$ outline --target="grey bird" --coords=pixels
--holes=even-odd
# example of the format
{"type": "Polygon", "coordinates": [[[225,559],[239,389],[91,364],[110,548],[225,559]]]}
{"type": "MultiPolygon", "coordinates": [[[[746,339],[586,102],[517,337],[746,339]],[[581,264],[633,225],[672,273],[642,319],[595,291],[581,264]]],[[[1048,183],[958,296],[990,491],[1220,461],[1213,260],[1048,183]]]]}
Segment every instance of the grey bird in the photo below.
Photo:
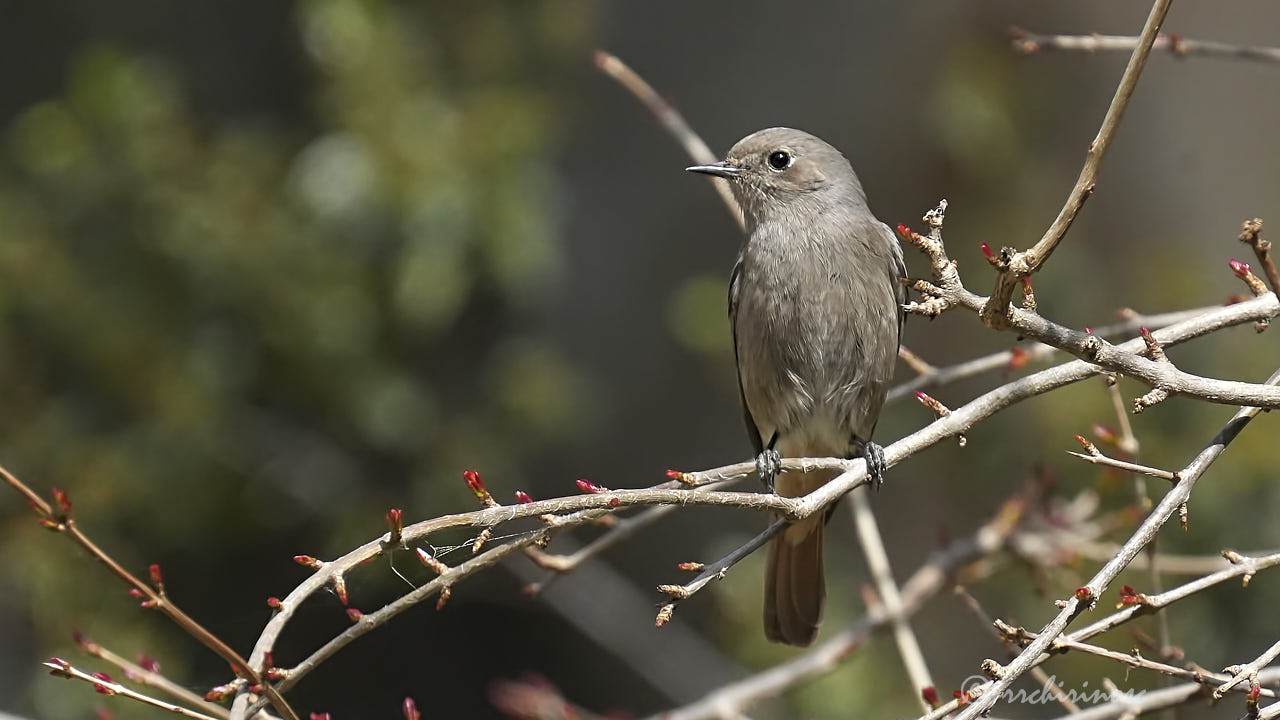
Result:
{"type": "MultiPolygon", "coordinates": [[[[748,237],[733,268],[729,285],[729,308],[741,396],[748,433],[756,451],[758,471],[767,488],[787,497],[803,496],[837,476],[836,470],[778,474],[780,457],[865,457],[876,487],[882,482],[885,465],[882,448],[870,442],[893,374],[904,316],[905,287],[900,280],[905,274],[901,247],[891,231],[870,212],[862,186],[846,158],[833,146],[803,131],[772,127],[747,136],[732,147],[723,161],[687,170],[727,179],[745,218],[748,237]]],[[[802,646],[812,644],[821,621],[825,594],[823,562],[824,517],[816,516],[791,524],[770,543],[766,569],[764,624],[768,640],[802,646]]]]}

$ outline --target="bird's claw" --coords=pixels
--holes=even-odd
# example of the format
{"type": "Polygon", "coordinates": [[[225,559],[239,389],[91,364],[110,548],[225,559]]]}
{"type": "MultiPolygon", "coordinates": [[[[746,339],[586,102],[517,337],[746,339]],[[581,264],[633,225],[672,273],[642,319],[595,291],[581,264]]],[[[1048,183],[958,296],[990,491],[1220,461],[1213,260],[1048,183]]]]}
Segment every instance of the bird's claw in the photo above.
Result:
{"type": "Polygon", "coordinates": [[[872,442],[865,442],[863,450],[863,457],[866,463],[867,471],[875,490],[879,490],[884,482],[884,475],[887,468],[884,452],[882,447],[872,442]]]}
{"type": "Polygon", "coordinates": [[[756,459],[756,470],[761,482],[769,493],[774,493],[774,481],[781,468],[781,457],[776,450],[770,448],[761,452],[756,459]]]}

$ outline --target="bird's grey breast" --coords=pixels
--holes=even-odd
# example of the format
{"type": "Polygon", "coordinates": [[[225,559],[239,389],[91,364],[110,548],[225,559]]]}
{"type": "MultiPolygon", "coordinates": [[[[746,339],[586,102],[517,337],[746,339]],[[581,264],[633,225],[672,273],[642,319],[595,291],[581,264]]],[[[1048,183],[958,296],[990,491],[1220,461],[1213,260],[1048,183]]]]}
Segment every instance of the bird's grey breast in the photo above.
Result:
{"type": "MultiPolygon", "coordinates": [[[[851,434],[868,439],[891,376],[897,349],[899,306],[895,254],[899,247],[884,227],[863,208],[858,212],[823,211],[808,218],[779,217],[756,223],[743,250],[731,292],[734,332],[744,401],[765,442],[772,432],[830,436],[820,444],[847,443],[851,434]]],[[[843,444],[831,449],[843,452],[843,444]]]]}

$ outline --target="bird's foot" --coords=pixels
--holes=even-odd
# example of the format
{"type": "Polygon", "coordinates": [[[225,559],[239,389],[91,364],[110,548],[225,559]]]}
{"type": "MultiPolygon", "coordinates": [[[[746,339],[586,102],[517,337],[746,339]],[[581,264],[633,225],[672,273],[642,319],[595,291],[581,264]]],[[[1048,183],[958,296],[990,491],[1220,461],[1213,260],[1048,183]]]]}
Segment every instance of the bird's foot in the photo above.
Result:
{"type": "Polygon", "coordinates": [[[884,452],[882,447],[872,442],[865,442],[863,450],[863,457],[866,463],[867,471],[875,490],[879,490],[884,482],[884,475],[887,468],[884,452]]]}
{"type": "Polygon", "coordinates": [[[775,478],[781,468],[781,457],[776,450],[769,448],[760,453],[756,459],[756,470],[761,481],[768,493],[773,493],[775,478]]]}

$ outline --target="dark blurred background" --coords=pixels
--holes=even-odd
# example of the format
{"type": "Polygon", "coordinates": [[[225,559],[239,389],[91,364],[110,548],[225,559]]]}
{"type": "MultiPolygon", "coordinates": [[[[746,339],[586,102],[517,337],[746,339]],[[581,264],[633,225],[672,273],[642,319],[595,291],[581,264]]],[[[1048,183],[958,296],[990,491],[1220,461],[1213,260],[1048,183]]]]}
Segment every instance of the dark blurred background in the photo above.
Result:
{"type": "MultiPolygon", "coordinates": [[[[718,152],[755,129],[783,123],[812,131],[846,151],[883,220],[910,223],[946,196],[949,247],[976,291],[991,280],[977,244],[1026,246],[1038,238],[1069,190],[1128,54],[1015,56],[1005,34],[1011,23],[1046,32],[1136,34],[1149,8],[1141,2],[655,3],[323,0],[195,2],[0,1],[0,462],[39,489],[67,489],[83,528],[131,568],[161,563],[171,596],[245,654],[268,618],[265,598],[285,594],[306,575],[291,555],[335,556],[384,532],[383,512],[398,505],[412,521],[475,507],[458,473],[477,468],[498,497],[570,495],[579,476],[616,488],[655,484],[666,467],[696,469],[746,459],[725,311],[725,280],[740,239],[710,186],[681,172],[688,159],[635,101],[590,66],[594,47],[612,49],[672,100],[718,152]]],[[[654,631],[655,584],[680,580],[676,562],[716,559],[764,525],[760,515],[692,508],[675,514],[530,600],[519,589],[538,575],[523,558],[461,584],[442,613],[427,603],[358,642],[299,684],[294,707],[344,718],[399,717],[399,699],[412,694],[432,717],[493,717],[492,682],[536,672],[589,709],[647,713],[693,699],[714,686],[794,655],[763,640],[759,621],[761,559],[753,557],[654,631]]],[[[1148,312],[1218,303],[1243,289],[1226,268],[1242,219],[1280,217],[1280,67],[1156,54],[1147,69],[1093,198],[1036,286],[1041,312],[1072,326],[1105,324],[1124,305],[1148,312]]],[[[73,628],[126,656],[145,651],[173,678],[200,691],[230,679],[225,665],[158,616],[141,611],[116,580],[70,545],[40,529],[16,494],[0,495],[0,709],[40,718],[90,718],[101,697],[45,675],[38,663],[52,654],[107,671],[74,648],[73,628]]],[[[1102,383],[1089,382],[1013,408],[972,431],[966,449],[949,442],[896,468],[875,502],[900,580],[945,536],[969,533],[1042,464],[1066,498],[1095,487],[1105,509],[1129,504],[1133,487],[1066,456],[1074,434],[1115,419],[1102,383]]],[[[1199,553],[1278,546],[1275,418],[1261,417],[1197,488],[1189,533],[1166,531],[1162,549],[1199,553]]],[[[1280,579],[1262,574],[1245,593],[1233,584],[1172,610],[1173,640],[1210,668],[1251,659],[1274,640],[1280,579]]],[[[889,639],[876,638],[833,674],[758,710],[763,717],[914,716],[915,702],[889,639]]],[[[946,592],[915,620],[944,697],[1000,648],[946,592]]],[[[1180,468],[1232,411],[1174,399],[1134,419],[1145,462],[1180,468]]],[[[1257,1],[1175,5],[1167,29],[1193,38],[1280,45],[1280,6],[1257,1]]],[[[1172,352],[1188,371],[1260,381],[1277,365],[1276,335],[1244,327],[1172,352]]],[[[991,612],[1038,626],[1097,563],[1056,575],[1039,597],[1017,567],[974,589],[991,612]]],[[[958,313],[908,323],[906,344],[937,365],[1013,344],[958,313]]],[[[860,555],[842,512],[828,546],[828,633],[862,613],[860,555]]],[[[312,601],[285,635],[275,658],[289,666],[347,625],[339,601],[329,594],[312,601]]],[[[374,610],[426,576],[405,556],[351,578],[352,605],[374,610]]],[[[1154,679],[1094,660],[1066,659],[1053,668],[1066,681],[1150,686],[1154,679]]],[[[932,419],[921,407],[901,403],[887,410],[877,438],[886,444],[932,419]]],[[[1000,379],[992,375],[936,393],[954,407],[1000,379]]],[[[584,530],[551,546],[566,552],[594,534],[584,530]]],[[[118,717],[160,717],[111,700],[118,717]]],[[[442,553],[468,536],[432,538],[442,553]]],[[[1144,590],[1144,572],[1122,578],[1144,590]]]]}

